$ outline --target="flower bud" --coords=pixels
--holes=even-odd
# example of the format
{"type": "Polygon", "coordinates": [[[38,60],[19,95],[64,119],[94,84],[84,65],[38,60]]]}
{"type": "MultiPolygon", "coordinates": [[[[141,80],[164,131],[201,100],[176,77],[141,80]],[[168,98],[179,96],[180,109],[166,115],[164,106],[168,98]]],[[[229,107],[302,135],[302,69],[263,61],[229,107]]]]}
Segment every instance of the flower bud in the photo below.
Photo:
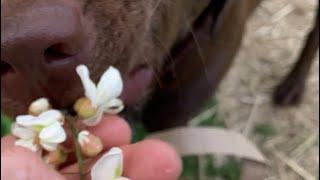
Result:
{"type": "Polygon", "coordinates": [[[28,109],[29,114],[36,116],[37,116],[43,112],[48,110],[51,109],[51,106],[48,100],[49,99],[44,98],[40,98],[32,102],[30,106],[29,107],[29,111],[28,109]]]}
{"type": "Polygon", "coordinates": [[[74,109],[80,118],[85,118],[83,119],[89,118],[93,116],[97,113],[97,108],[93,107],[91,102],[88,98],[84,97],[83,97],[79,99],[78,99],[74,105],[74,109]]]}
{"type": "Polygon", "coordinates": [[[99,154],[103,149],[103,145],[99,137],[95,136],[91,134],[87,131],[81,131],[78,135],[78,141],[80,145],[82,153],[86,156],[91,157],[93,157],[99,154]]]}
{"type": "Polygon", "coordinates": [[[65,162],[66,162],[67,158],[67,154],[65,150],[65,149],[60,146],[54,151],[50,151],[44,158],[45,162],[50,165],[55,166],[59,165],[65,162]]]}

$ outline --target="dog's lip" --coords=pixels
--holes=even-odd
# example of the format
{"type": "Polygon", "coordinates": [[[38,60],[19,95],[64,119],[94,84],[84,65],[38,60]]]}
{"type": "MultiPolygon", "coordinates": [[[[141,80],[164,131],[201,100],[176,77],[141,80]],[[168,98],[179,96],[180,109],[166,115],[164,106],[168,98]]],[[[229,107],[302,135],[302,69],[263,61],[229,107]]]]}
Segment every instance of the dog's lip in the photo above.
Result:
{"type": "Polygon", "coordinates": [[[122,93],[120,97],[123,100],[124,104],[128,106],[136,104],[144,94],[143,94],[150,84],[153,78],[154,71],[152,68],[142,65],[144,66],[138,66],[128,73],[129,74],[124,77],[124,88],[122,93]]]}

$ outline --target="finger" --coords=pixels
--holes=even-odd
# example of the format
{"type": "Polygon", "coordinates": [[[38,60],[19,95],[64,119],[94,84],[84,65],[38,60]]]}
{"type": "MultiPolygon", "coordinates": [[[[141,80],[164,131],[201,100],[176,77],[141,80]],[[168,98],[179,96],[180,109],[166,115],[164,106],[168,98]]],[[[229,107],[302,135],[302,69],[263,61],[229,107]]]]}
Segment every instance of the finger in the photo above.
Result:
{"type": "Polygon", "coordinates": [[[14,147],[14,143],[16,138],[14,136],[10,135],[6,136],[2,138],[1,139],[1,152],[6,149],[13,147],[14,147]]]}
{"type": "Polygon", "coordinates": [[[124,145],[129,144],[131,140],[131,131],[130,127],[126,121],[118,116],[112,115],[113,116],[109,115],[110,116],[106,116],[102,119],[101,123],[96,126],[87,128],[89,131],[96,136],[100,137],[105,149],[108,149],[112,147],[124,145]]]}
{"type": "Polygon", "coordinates": [[[124,152],[124,174],[131,179],[144,180],[177,180],[181,172],[182,167],[180,158],[174,149],[166,143],[156,140],[146,140],[139,143],[131,145],[126,146],[122,148],[124,152]]]}
{"type": "Polygon", "coordinates": [[[6,179],[10,180],[17,179],[48,179],[48,178],[56,180],[64,180],[65,178],[49,167],[44,163],[40,156],[33,152],[25,148],[19,147],[12,147],[6,149],[1,152],[1,179],[6,179]]]}
{"type": "MultiPolygon", "coordinates": [[[[131,140],[131,131],[130,127],[126,121],[118,116],[112,115],[113,116],[108,115],[110,116],[104,116],[100,123],[96,126],[92,127],[84,127],[94,135],[100,137],[101,140],[103,145],[104,149],[108,149],[115,146],[119,146],[129,144],[131,140]]],[[[68,158],[67,162],[61,167],[64,167],[74,163],[76,161],[76,157],[74,155],[74,142],[73,144],[74,139],[72,137],[71,133],[67,131],[69,137],[66,143],[64,143],[65,147],[72,152],[68,157],[68,158]]],[[[79,126],[76,128],[80,128],[79,126]]]]}
{"type": "MultiPolygon", "coordinates": [[[[131,131],[130,127],[126,121],[118,116],[112,115],[106,115],[108,116],[104,116],[100,123],[98,125],[91,127],[86,127],[82,125],[77,126],[78,130],[85,129],[89,131],[94,135],[99,137],[101,140],[105,149],[108,149],[115,146],[125,145],[130,143],[131,139],[131,131]]],[[[73,138],[71,132],[67,129],[68,138],[66,143],[64,143],[66,147],[71,148],[73,148],[73,138]]]]}
{"type": "MultiPolygon", "coordinates": [[[[146,140],[135,144],[122,147],[124,154],[124,176],[128,177],[133,180],[176,180],[179,178],[182,168],[181,161],[179,157],[173,148],[167,144],[163,142],[156,140],[146,140]]],[[[77,166],[76,164],[66,168],[61,171],[67,178],[69,180],[73,180],[79,179],[79,175],[77,173],[77,166]]],[[[90,180],[90,169],[95,161],[87,161],[85,170],[86,178],[90,180]]]]}

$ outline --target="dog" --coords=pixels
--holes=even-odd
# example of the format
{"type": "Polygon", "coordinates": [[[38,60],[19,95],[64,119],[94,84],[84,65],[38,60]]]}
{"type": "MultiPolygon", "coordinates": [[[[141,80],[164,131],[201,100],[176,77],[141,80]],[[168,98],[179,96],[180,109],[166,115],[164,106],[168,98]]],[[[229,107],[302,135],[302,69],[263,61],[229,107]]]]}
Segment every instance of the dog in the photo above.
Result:
{"type": "MultiPolygon", "coordinates": [[[[76,65],[85,64],[89,67],[93,80],[97,81],[103,72],[108,66],[113,65],[119,69],[124,79],[124,89],[121,99],[125,102],[126,108],[122,115],[130,120],[141,120],[150,131],[155,131],[177,126],[185,125],[189,117],[200,111],[203,106],[216,90],[221,80],[230,67],[241,42],[247,19],[262,0],[131,0],[54,0],[2,0],[1,5],[1,107],[3,113],[13,116],[27,112],[28,104],[39,97],[48,97],[54,108],[65,109],[70,108],[76,99],[83,95],[83,89],[80,81],[75,72],[76,65]]],[[[317,20],[307,39],[305,46],[293,69],[276,89],[273,98],[276,105],[288,105],[298,103],[302,96],[306,78],[319,45],[319,9],[317,20]]]]}

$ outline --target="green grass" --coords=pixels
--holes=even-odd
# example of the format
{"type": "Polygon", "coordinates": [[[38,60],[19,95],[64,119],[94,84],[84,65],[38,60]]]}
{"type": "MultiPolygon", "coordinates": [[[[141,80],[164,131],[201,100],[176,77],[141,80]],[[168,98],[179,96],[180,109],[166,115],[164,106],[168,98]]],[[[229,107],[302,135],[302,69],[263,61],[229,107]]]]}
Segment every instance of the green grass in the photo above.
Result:
{"type": "MultiPolygon", "coordinates": [[[[239,180],[241,175],[241,161],[234,157],[227,157],[226,161],[219,165],[217,164],[214,155],[206,155],[201,157],[201,159],[204,160],[203,167],[202,165],[200,170],[199,161],[199,156],[194,156],[182,157],[183,165],[183,171],[181,176],[181,180],[199,180],[199,175],[204,176],[208,179],[214,179],[218,178],[228,180],[239,180]]],[[[214,115],[200,119],[198,126],[208,126],[221,127],[225,127],[225,122],[214,115]]],[[[148,134],[142,123],[135,123],[133,126],[134,131],[133,142],[136,142],[144,139],[148,134]]],[[[204,109],[204,111],[217,105],[216,101],[211,100],[204,109]]],[[[262,127],[262,130],[258,128],[258,132],[267,134],[271,132],[270,129],[266,129],[262,127]]]]}
{"type": "Polygon", "coordinates": [[[228,180],[239,180],[241,175],[241,164],[240,160],[239,160],[234,157],[230,157],[227,162],[226,162],[220,167],[218,171],[221,178],[228,180]]]}
{"type": "Polygon", "coordinates": [[[262,145],[266,140],[273,136],[277,133],[275,127],[274,128],[271,124],[265,123],[261,123],[263,124],[257,124],[254,128],[254,133],[258,139],[258,145],[262,145]]]}
{"type": "Polygon", "coordinates": [[[189,157],[183,157],[182,160],[183,164],[183,168],[182,177],[186,179],[190,179],[195,180],[197,179],[199,170],[198,157],[196,156],[191,156],[189,157]]]}
{"type": "MultiPolygon", "coordinates": [[[[182,175],[180,179],[187,180],[195,180],[199,179],[200,173],[203,178],[204,175],[206,179],[215,179],[220,178],[218,179],[233,180],[239,180],[241,175],[241,161],[233,157],[227,157],[224,163],[218,164],[215,159],[214,155],[206,155],[201,157],[205,161],[203,166],[200,167],[203,169],[199,169],[199,156],[196,156],[183,157],[183,166],[184,166],[182,175]]],[[[213,116],[205,117],[200,120],[197,126],[203,126],[220,127],[225,128],[226,126],[224,121],[220,119],[215,115],[211,115],[213,116]]],[[[212,108],[218,104],[215,100],[211,100],[208,104],[204,109],[204,111],[212,108]]]]}
{"type": "Polygon", "coordinates": [[[141,123],[143,122],[135,122],[137,123],[133,123],[133,134],[132,141],[133,143],[143,140],[148,134],[147,130],[145,129],[143,124],[141,123]]]}
{"type": "Polygon", "coordinates": [[[254,131],[256,134],[262,136],[266,138],[270,137],[276,134],[276,131],[274,127],[270,124],[266,123],[261,123],[263,124],[259,124],[255,126],[254,131]]]}
{"type": "Polygon", "coordinates": [[[2,115],[1,116],[1,137],[6,136],[4,135],[10,134],[12,121],[9,117],[2,115]]]}

